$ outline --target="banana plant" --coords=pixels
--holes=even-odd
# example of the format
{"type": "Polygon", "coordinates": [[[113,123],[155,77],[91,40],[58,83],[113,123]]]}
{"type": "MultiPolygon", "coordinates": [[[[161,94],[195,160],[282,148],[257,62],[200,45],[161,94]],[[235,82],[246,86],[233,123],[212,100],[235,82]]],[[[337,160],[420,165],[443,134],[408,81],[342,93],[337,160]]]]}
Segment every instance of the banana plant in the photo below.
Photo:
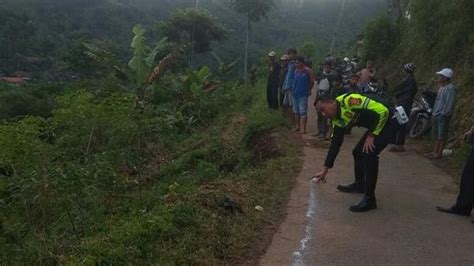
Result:
{"type": "Polygon", "coordinates": [[[197,88],[202,89],[206,84],[209,80],[210,75],[211,77],[210,70],[207,66],[203,66],[199,71],[194,71],[190,70],[184,80],[184,81],[183,85],[186,90],[191,90],[195,88],[197,88]]]}
{"type": "Polygon", "coordinates": [[[116,75],[126,80],[134,86],[137,107],[142,107],[145,103],[145,97],[146,91],[159,77],[164,71],[168,67],[180,56],[184,53],[186,46],[179,46],[170,52],[155,65],[157,56],[162,52],[167,49],[170,45],[167,38],[161,39],[152,50],[147,44],[145,36],[146,30],[140,25],[136,25],[133,29],[134,36],[131,43],[131,47],[133,50],[133,56],[127,65],[120,62],[112,53],[88,43],[84,43],[86,50],[85,55],[99,62],[110,65],[116,71],[116,75]]]}
{"type": "Polygon", "coordinates": [[[225,63],[216,53],[212,52],[213,57],[215,58],[218,64],[218,69],[220,78],[221,77],[226,77],[230,75],[233,70],[235,66],[240,60],[241,58],[239,57],[230,63],[225,63]]]}

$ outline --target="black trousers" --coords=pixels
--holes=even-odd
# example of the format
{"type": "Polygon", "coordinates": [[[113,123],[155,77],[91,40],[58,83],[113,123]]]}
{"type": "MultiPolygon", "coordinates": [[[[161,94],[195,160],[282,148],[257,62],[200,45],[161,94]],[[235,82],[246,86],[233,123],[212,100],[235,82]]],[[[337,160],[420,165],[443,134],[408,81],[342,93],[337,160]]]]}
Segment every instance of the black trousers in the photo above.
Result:
{"type": "Polygon", "coordinates": [[[330,122],[329,124],[329,119],[323,116],[321,112],[320,114],[318,111],[317,116],[318,134],[322,137],[326,137],[328,132],[329,132],[330,122]]]}
{"type": "Polygon", "coordinates": [[[465,165],[462,175],[461,179],[460,190],[456,203],[453,208],[462,212],[467,211],[465,212],[472,211],[474,202],[474,147],[473,147],[465,165]]]}
{"type": "Polygon", "coordinates": [[[269,82],[267,85],[267,98],[268,106],[273,109],[277,109],[279,108],[278,89],[278,83],[274,82],[269,82]]]}
{"type": "Polygon", "coordinates": [[[406,139],[406,137],[408,130],[407,124],[405,124],[400,126],[398,131],[397,131],[394,144],[397,145],[405,145],[406,139]]]}
{"type": "Polygon", "coordinates": [[[369,132],[365,133],[364,135],[353,149],[354,165],[355,179],[355,183],[365,187],[365,195],[369,197],[375,197],[375,191],[378,177],[379,163],[379,155],[393,140],[399,126],[396,119],[390,119],[387,123],[381,134],[374,138],[375,150],[367,153],[362,150],[369,132]]]}
{"type": "MultiPolygon", "coordinates": [[[[405,145],[407,133],[408,133],[408,124],[406,124],[399,126],[399,127],[396,134],[395,140],[393,144],[398,145],[405,145]]],[[[402,105],[408,117],[410,117],[411,111],[411,105],[402,105]]]]}

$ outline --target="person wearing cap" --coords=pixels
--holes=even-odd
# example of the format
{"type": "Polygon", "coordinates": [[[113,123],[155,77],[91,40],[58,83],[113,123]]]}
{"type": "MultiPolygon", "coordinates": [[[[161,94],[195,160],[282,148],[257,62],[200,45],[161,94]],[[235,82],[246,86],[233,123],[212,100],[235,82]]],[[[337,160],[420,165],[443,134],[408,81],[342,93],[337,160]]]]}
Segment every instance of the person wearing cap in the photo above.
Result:
{"type": "Polygon", "coordinates": [[[276,59],[276,54],[273,50],[268,54],[269,60],[269,68],[267,84],[267,101],[269,108],[275,109],[279,109],[278,92],[280,73],[280,64],[276,59]]]}
{"type": "Polygon", "coordinates": [[[442,158],[442,153],[445,147],[448,137],[449,124],[454,111],[456,99],[456,89],[452,82],[454,74],[453,70],[446,68],[438,72],[437,72],[439,87],[440,85],[433,109],[432,126],[432,136],[435,142],[433,148],[433,152],[424,155],[431,159],[437,159],[442,158]]]}
{"type": "MultiPolygon", "coordinates": [[[[417,82],[414,73],[417,65],[413,63],[409,63],[404,65],[405,78],[403,80],[394,90],[395,101],[397,105],[403,107],[408,118],[410,115],[414,100],[417,93],[417,82]]],[[[405,150],[404,146],[407,132],[407,125],[405,124],[400,126],[398,131],[396,135],[395,144],[389,151],[394,152],[404,152],[405,150]]]]}
{"type": "Polygon", "coordinates": [[[464,216],[470,216],[474,205],[474,126],[464,135],[464,140],[468,143],[472,145],[472,148],[465,165],[461,178],[460,186],[460,190],[455,204],[448,208],[441,207],[437,206],[437,210],[441,212],[459,215],[464,216]]]}

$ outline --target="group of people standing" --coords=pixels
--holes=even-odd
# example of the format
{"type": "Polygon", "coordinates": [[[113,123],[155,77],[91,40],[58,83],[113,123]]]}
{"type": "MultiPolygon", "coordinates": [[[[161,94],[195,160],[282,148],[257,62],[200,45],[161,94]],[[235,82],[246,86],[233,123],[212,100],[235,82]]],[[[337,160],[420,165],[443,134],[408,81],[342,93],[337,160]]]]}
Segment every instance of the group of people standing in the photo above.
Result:
{"type": "MultiPolygon", "coordinates": [[[[342,60],[337,59],[328,54],[323,63],[319,65],[317,69],[313,68],[313,64],[310,60],[298,55],[297,49],[291,48],[278,59],[276,52],[271,51],[268,55],[269,59],[269,72],[267,86],[267,100],[270,108],[275,109],[291,107],[294,115],[295,130],[306,135],[307,113],[309,102],[309,97],[313,90],[316,94],[316,99],[313,103],[315,106],[320,98],[328,96],[335,98],[340,95],[351,92],[363,93],[371,82],[376,82],[375,77],[375,70],[373,62],[368,61],[366,67],[357,72],[358,62],[357,57],[351,60],[347,57],[342,60]]],[[[318,136],[322,139],[329,140],[331,129],[331,121],[318,113],[318,132],[312,135],[318,136]]]]}
{"type": "MultiPolygon", "coordinates": [[[[368,129],[353,149],[354,163],[354,182],[347,185],[338,185],[338,191],[349,193],[364,193],[363,199],[349,208],[354,212],[364,212],[377,208],[375,192],[378,177],[379,155],[388,145],[392,144],[391,152],[404,152],[405,139],[408,131],[407,124],[418,87],[415,76],[416,64],[408,63],[403,66],[405,77],[393,90],[392,100],[374,91],[374,86],[382,86],[383,81],[377,80],[374,62],[368,61],[365,68],[357,72],[357,61],[346,58],[341,62],[328,55],[317,71],[313,70],[311,61],[297,55],[297,50],[292,48],[277,61],[275,52],[269,53],[270,62],[270,70],[267,91],[269,107],[274,109],[291,106],[294,116],[295,130],[306,135],[308,101],[313,89],[316,94],[313,104],[318,114],[318,131],[315,135],[321,139],[331,141],[327,156],[322,170],[312,178],[316,182],[324,181],[329,171],[333,166],[345,136],[351,133],[351,128],[356,126],[368,129]]],[[[451,69],[446,68],[436,73],[440,85],[433,112],[432,134],[435,141],[434,152],[425,155],[431,159],[439,159],[446,144],[450,119],[454,111],[456,94],[455,86],[451,83],[454,73],[451,69]]],[[[461,185],[461,190],[456,204],[450,208],[438,207],[438,211],[463,215],[470,215],[474,199],[474,148],[464,170],[461,185]]],[[[474,128],[465,137],[474,144],[474,128]]]]}

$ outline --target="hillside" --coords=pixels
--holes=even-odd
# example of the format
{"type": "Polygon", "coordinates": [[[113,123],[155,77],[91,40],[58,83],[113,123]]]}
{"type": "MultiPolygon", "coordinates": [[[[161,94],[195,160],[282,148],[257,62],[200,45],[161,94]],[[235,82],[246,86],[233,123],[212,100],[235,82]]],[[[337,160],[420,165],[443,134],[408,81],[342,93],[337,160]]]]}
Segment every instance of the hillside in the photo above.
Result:
{"type": "MultiPolygon", "coordinates": [[[[182,0],[2,0],[0,10],[0,74],[14,75],[19,69],[27,81],[19,85],[0,83],[0,211],[0,259],[6,265],[226,265],[244,262],[261,254],[283,214],[283,208],[301,165],[301,139],[287,129],[291,127],[282,112],[268,109],[265,94],[265,75],[256,76],[249,85],[240,80],[240,65],[228,63],[243,54],[244,18],[231,9],[226,1],[199,1],[201,9],[174,13],[178,7],[194,7],[193,2],[182,0]],[[188,63],[190,46],[202,53],[193,70],[188,63]],[[199,21],[199,38],[189,39],[195,21],[199,21]],[[219,65],[210,55],[210,50],[224,58],[219,65]]],[[[315,55],[325,53],[334,30],[335,18],[339,12],[340,1],[278,1],[266,20],[253,24],[250,54],[251,64],[257,63],[271,48],[281,52],[289,46],[301,46],[304,40],[316,43],[315,55]]],[[[337,49],[345,50],[368,18],[383,9],[383,1],[363,0],[347,0],[344,24],[339,31],[337,49]]]]}
{"type": "Polygon", "coordinates": [[[388,24],[386,18],[379,17],[371,21],[365,29],[366,49],[366,54],[377,61],[382,71],[382,75],[387,76],[393,85],[400,80],[402,75],[401,66],[408,62],[415,62],[417,66],[416,76],[420,82],[425,82],[432,91],[437,89],[435,82],[435,72],[446,67],[452,68],[455,72],[455,77],[453,81],[457,88],[458,93],[456,110],[451,124],[450,147],[455,149],[455,155],[449,161],[454,164],[458,171],[461,167],[468,150],[468,146],[462,144],[461,137],[465,131],[474,125],[474,119],[472,115],[474,108],[471,104],[474,100],[474,94],[472,90],[472,85],[474,81],[474,17],[474,2],[469,0],[451,1],[405,0],[401,2],[404,16],[397,20],[393,20],[388,24]],[[376,50],[368,47],[376,47],[381,48],[376,50]]]}
{"type": "MultiPolygon", "coordinates": [[[[17,70],[38,71],[47,69],[55,73],[67,68],[67,59],[81,41],[93,41],[104,45],[124,59],[129,57],[128,41],[132,35],[131,28],[137,23],[155,30],[150,32],[155,36],[161,34],[156,26],[158,22],[169,17],[177,8],[195,8],[195,2],[188,0],[171,1],[167,0],[154,1],[148,0],[123,0],[119,1],[103,0],[92,1],[84,0],[3,0],[0,9],[0,23],[4,25],[0,30],[0,53],[0,72],[10,73],[17,70]],[[41,59],[42,65],[30,64],[32,59],[41,59]]],[[[253,26],[250,52],[252,63],[258,63],[262,53],[269,49],[282,50],[293,46],[300,47],[304,41],[315,41],[318,45],[319,54],[326,53],[333,33],[342,0],[332,1],[325,0],[317,1],[304,1],[282,0],[278,1],[266,20],[253,26]]],[[[229,31],[228,40],[213,48],[223,59],[232,60],[244,54],[242,50],[245,34],[245,18],[235,13],[230,6],[228,1],[200,0],[199,7],[209,10],[210,14],[218,19],[229,31]]],[[[343,23],[338,31],[337,40],[337,48],[345,49],[347,43],[351,43],[369,17],[385,10],[385,3],[381,0],[347,0],[343,23]]],[[[202,63],[215,63],[205,55],[199,58],[202,63]]]]}

